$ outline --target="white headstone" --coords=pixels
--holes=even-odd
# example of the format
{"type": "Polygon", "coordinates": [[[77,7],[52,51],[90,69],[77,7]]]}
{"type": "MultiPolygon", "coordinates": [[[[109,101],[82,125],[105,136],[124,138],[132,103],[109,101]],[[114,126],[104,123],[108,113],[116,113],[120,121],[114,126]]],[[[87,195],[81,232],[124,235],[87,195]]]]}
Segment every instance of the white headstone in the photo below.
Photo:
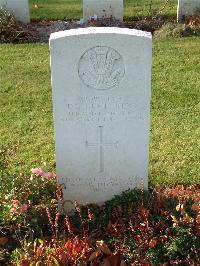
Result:
{"type": "Polygon", "coordinates": [[[184,19],[189,16],[195,15],[196,12],[199,12],[200,14],[200,0],[178,0],[177,13],[177,20],[179,21],[184,19]]]}
{"type": "Polygon", "coordinates": [[[130,188],[139,187],[143,181],[145,189],[148,187],[148,158],[150,115],[151,67],[152,53],[152,40],[151,33],[131,29],[109,28],[86,28],[64,31],[51,34],[50,42],[53,100],[57,172],[60,183],[65,184],[64,196],[67,203],[77,199],[80,203],[99,203],[112,198],[115,195],[130,188]]]}
{"type": "Polygon", "coordinates": [[[13,13],[16,19],[20,21],[25,23],[29,23],[30,21],[29,7],[28,0],[0,0],[0,7],[5,9],[13,13]]]}
{"type": "Polygon", "coordinates": [[[85,20],[89,20],[92,16],[97,15],[97,18],[112,18],[118,20],[123,20],[123,8],[124,10],[123,4],[123,0],[83,0],[83,17],[85,20]]]}

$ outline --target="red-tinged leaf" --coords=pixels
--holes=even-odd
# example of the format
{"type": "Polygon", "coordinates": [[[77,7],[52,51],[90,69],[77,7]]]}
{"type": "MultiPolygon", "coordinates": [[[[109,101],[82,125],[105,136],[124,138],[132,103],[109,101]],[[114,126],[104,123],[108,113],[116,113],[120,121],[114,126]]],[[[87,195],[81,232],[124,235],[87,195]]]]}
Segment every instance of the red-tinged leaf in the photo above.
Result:
{"type": "Polygon", "coordinates": [[[97,250],[91,254],[89,258],[89,262],[93,261],[94,260],[99,256],[102,254],[97,250]]]}
{"type": "Polygon", "coordinates": [[[196,219],[196,223],[199,224],[200,224],[200,215],[197,215],[196,219]]]}
{"type": "Polygon", "coordinates": [[[96,245],[98,249],[102,251],[105,255],[110,255],[111,253],[110,249],[108,247],[104,242],[103,240],[99,241],[96,241],[96,245]]]}
{"type": "Polygon", "coordinates": [[[72,248],[72,244],[70,240],[67,240],[65,246],[67,250],[68,248],[68,250],[72,248]]]}
{"type": "Polygon", "coordinates": [[[8,238],[6,237],[0,237],[0,245],[4,246],[8,241],[8,238]]]}
{"type": "Polygon", "coordinates": [[[21,266],[29,266],[30,264],[28,260],[26,259],[22,259],[21,264],[21,266]]]}
{"type": "Polygon", "coordinates": [[[200,204],[195,203],[195,204],[192,205],[192,210],[197,211],[197,212],[200,211],[200,204]]]}
{"type": "Polygon", "coordinates": [[[166,235],[162,235],[164,236],[160,236],[160,240],[163,242],[167,241],[168,240],[168,236],[166,235]]]}
{"type": "Polygon", "coordinates": [[[101,265],[102,266],[112,266],[108,258],[104,259],[101,265]]]}
{"type": "Polygon", "coordinates": [[[110,265],[113,266],[120,266],[121,258],[120,254],[119,253],[115,253],[117,254],[112,255],[109,257],[108,258],[109,262],[110,260],[110,265]]]}
{"type": "Polygon", "coordinates": [[[20,195],[23,200],[25,200],[29,197],[30,193],[31,192],[21,192],[21,195],[20,195]]]}
{"type": "Polygon", "coordinates": [[[120,266],[127,266],[127,263],[123,260],[121,260],[120,266]]]}
{"type": "Polygon", "coordinates": [[[157,244],[157,239],[156,238],[152,238],[149,243],[149,247],[151,248],[155,248],[157,244]]]}

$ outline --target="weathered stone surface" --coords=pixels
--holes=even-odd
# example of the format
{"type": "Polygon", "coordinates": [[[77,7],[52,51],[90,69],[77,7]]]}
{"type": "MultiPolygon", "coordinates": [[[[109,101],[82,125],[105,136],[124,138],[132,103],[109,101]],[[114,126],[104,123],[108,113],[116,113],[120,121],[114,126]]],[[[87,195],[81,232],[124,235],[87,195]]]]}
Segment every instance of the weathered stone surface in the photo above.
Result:
{"type": "Polygon", "coordinates": [[[198,12],[199,14],[200,12],[200,0],[178,0],[177,13],[177,20],[179,21],[186,18],[187,17],[193,15],[198,12]]]}
{"type": "Polygon", "coordinates": [[[83,17],[85,20],[89,20],[92,16],[97,15],[98,18],[111,18],[123,21],[123,11],[124,9],[123,4],[123,0],[83,0],[83,17]]]}
{"type": "Polygon", "coordinates": [[[67,207],[74,200],[84,203],[88,202],[97,203],[107,200],[127,189],[141,186],[142,179],[146,189],[148,185],[148,158],[150,115],[151,62],[152,39],[150,33],[130,29],[110,28],[86,28],[53,33],[50,38],[51,64],[52,77],[54,117],[56,150],[57,176],[65,188],[64,195],[67,207]]]}

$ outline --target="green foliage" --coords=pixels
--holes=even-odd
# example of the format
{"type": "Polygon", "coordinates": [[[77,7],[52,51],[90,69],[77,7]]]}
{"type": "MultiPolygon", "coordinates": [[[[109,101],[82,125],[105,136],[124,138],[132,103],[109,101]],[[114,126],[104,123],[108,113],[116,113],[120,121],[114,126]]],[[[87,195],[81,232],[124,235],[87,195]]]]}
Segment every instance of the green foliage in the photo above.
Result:
{"type": "Polygon", "coordinates": [[[132,189],[134,190],[129,190],[124,192],[120,195],[116,195],[112,200],[106,202],[104,214],[104,219],[103,219],[107,224],[110,220],[112,215],[113,215],[115,208],[121,206],[122,216],[123,218],[127,217],[127,208],[123,207],[125,206],[127,207],[128,205],[131,210],[132,211],[136,211],[138,208],[138,202],[141,202],[145,207],[148,206],[149,198],[150,194],[146,191],[142,192],[143,191],[136,189],[132,189]]]}
{"type": "Polygon", "coordinates": [[[16,248],[11,254],[10,258],[12,262],[16,265],[18,264],[19,265],[18,263],[23,255],[23,253],[21,249],[20,248],[16,248]]]}
{"type": "Polygon", "coordinates": [[[191,228],[179,228],[176,230],[176,234],[174,236],[170,236],[169,240],[165,243],[164,248],[165,253],[169,258],[171,260],[176,260],[174,259],[182,260],[180,259],[185,260],[190,256],[198,259],[198,253],[200,250],[200,241],[199,237],[195,236],[193,233],[191,228]]]}
{"type": "Polygon", "coordinates": [[[163,17],[165,18],[172,17],[176,16],[176,10],[177,2],[174,0],[169,0],[165,1],[161,0],[133,0],[135,1],[129,0],[125,0],[125,10],[124,14],[125,20],[128,19],[144,19],[149,18],[151,19],[157,17],[163,17]]]}
{"type": "Polygon", "coordinates": [[[173,23],[169,22],[169,23],[163,25],[155,34],[155,36],[160,38],[173,37],[177,38],[182,37],[196,36],[200,36],[200,27],[198,26],[190,26],[185,24],[173,23]]]}
{"type": "Polygon", "coordinates": [[[14,15],[8,11],[1,8],[0,9],[0,43],[17,43],[26,42],[31,39],[31,33],[28,32],[23,23],[19,22],[15,19],[14,15]]]}
{"type": "MultiPolygon", "coordinates": [[[[151,263],[155,266],[168,261],[185,263],[198,262],[197,254],[199,250],[198,227],[200,223],[200,210],[199,205],[200,197],[198,186],[155,187],[146,192],[141,184],[141,189],[128,190],[99,206],[93,204],[82,206],[75,202],[74,214],[61,216],[58,210],[58,202],[63,203],[61,186],[57,186],[53,174],[38,168],[34,169],[31,176],[23,174],[13,176],[9,174],[10,157],[15,156],[17,149],[15,145],[12,149],[1,148],[1,182],[4,188],[1,192],[0,203],[0,223],[1,229],[10,226],[10,234],[16,235],[20,242],[21,248],[17,247],[11,257],[14,265],[34,264],[50,262],[59,265],[74,265],[79,262],[87,263],[91,256],[99,263],[104,259],[108,259],[120,252],[120,257],[131,263],[136,262],[140,265],[144,263],[151,263]],[[100,239],[108,243],[111,251],[107,252],[108,248],[104,243],[101,250],[94,250],[94,243],[100,239]],[[11,182],[4,182],[10,178],[11,182]],[[38,241],[36,237],[43,238],[38,241]]],[[[0,243],[5,240],[0,238],[0,243]]]]}
{"type": "Polygon", "coordinates": [[[46,206],[51,205],[52,200],[55,195],[56,184],[55,180],[51,180],[34,175],[19,173],[12,175],[9,171],[10,157],[15,156],[16,146],[11,147],[13,148],[2,147],[0,150],[0,182],[1,186],[0,197],[0,225],[3,226],[11,224],[13,221],[16,222],[25,224],[30,223],[37,226],[37,209],[33,208],[36,206],[45,204],[46,206]],[[34,219],[31,218],[33,215],[34,219]]]}
{"type": "Polygon", "coordinates": [[[0,9],[0,43],[8,42],[12,42],[16,37],[17,36],[15,32],[14,34],[14,30],[17,26],[17,24],[16,20],[13,15],[9,12],[1,8],[0,9]]]}
{"type": "Polygon", "coordinates": [[[72,265],[87,265],[86,261],[87,261],[88,257],[93,249],[89,244],[87,239],[81,239],[77,237],[66,241],[58,241],[54,239],[51,241],[44,241],[41,239],[35,239],[34,243],[28,242],[24,242],[24,252],[18,249],[13,252],[11,257],[12,265],[20,266],[27,265],[53,265],[57,266],[72,265]]]}
{"type": "Polygon", "coordinates": [[[54,210],[48,211],[48,218],[53,234],[51,238],[31,241],[21,241],[22,248],[13,252],[12,257],[12,261],[14,265],[32,264],[43,263],[43,265],[50,265],[47,263],[57,263],[54,265],[75,265],[79,263],[86,265],[90,262],[94,262],[94,265],[100,265],[101,262],[112,259],[111,265],[117,265],[113,261],[125,259],[129,265],[160,265],[170,262],[172,264],[183,263],[189,265],[199,263],[198,253],[200,249],[200,245],[198,233],[198,229],[195,225],[200,223],[198,217],[200,209],[196,207],[194,218],[189,217],[184,207],[188,201],[191,201],[190,208],[193,208],[200,198],[198,187],[192,186],[188,187],[180,186],[169,188],[156,187],[153,191],[129,190],[100,206],[90,205],[81,207],[76,201],[75,206],[75,214],[71,216],[66,215],[65,219],[59,219],[59,212],[53,214],[54,210]],[[177,206],[165,204],[168,197],[176,202],[181,200],[182,204],[177,206]],[[91,221],[96,219],[96,225],[91,226],[91,221]],[[109,222],[105,214],[109,212],[109,222]],[[80,222],[76,223],[79,217],[80,222]],[[172,214],[177,213],[176,217],[172,214]],[[145,203],[149,203],[144,207],[145,203]],[[75,215],[77,219],[73,219],[75,215]],[[95,250],[95,242],[97,247],[95,250]]]}

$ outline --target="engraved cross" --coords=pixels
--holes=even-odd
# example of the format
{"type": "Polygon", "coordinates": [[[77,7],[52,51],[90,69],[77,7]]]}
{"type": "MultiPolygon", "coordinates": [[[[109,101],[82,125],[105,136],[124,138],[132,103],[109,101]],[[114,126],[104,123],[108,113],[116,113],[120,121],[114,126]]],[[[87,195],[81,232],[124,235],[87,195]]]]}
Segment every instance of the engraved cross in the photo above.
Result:
{"type": "Polygon", "coordinates": [[[99,173],[102,173],[104,170],[104,151],[105,147],[110,146],[112,146],[117,147],[118,143],[118,141],[113,143],[111,142],[104,142],[103,127],[104,126],[99,126],[99,140],[100,138],[99,142],[95,143],[91,143],[87,141],[86,142],[86,146],[89,147],[99,147],[99,173]]]}

